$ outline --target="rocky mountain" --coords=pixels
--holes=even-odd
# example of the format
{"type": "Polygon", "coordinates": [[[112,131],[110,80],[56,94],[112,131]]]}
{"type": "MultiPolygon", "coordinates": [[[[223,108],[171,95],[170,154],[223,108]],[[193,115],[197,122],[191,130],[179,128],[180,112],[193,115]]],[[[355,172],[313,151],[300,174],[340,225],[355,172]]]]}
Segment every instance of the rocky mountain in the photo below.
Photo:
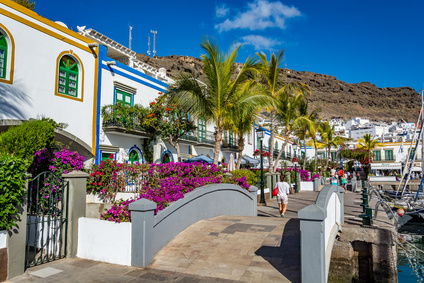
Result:
{"type": "MultiPolygon", "coordinates": [[[[335,117],[339,117],[347,120],[353,117],[367,117],[374,121],[397,121],[416,122],[418,117],[421,103],[419,94],[415,90],[410,87],[380,88],[369,82],[364,82],[352,84],[337,80],[337,77],[305,71],[298,71],[285,69],[282,70],[286,82],[290,82],[297,81],[305,83],[312,89],[312,96],[309,98],[311,109],[317,108],[321,109],[320,116],[325,119],[335,117]]],[[[184,72],[191,73],[202,81],[203,76],[202,67],[202,61],[198,58],[174,55],[154,58],[148,57],[143,54],[137,54],[138,58],[144,62],[157,68],[165,67],[168,76],[176,78],[179,73],[184,72]]]]}

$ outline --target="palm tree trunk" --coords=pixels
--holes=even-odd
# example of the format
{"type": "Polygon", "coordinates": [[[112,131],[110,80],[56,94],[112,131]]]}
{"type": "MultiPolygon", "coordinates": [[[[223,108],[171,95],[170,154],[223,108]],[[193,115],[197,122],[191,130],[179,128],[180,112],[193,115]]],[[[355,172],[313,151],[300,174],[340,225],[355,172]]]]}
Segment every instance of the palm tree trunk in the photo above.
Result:
{"type": "Polygon", "coordinates": [[[274,127],[275,121],[275,109],[272,109],[271,112],[271,116],[270,135],[270,144],[269,151],[270,149],[269,166],[269,171],[271,174],[274,170],[272,165],[274,160],[273,159],[273,153],[275,145],[274,146],[275,131],[274,127]]]}
{"type": "Polygon", "coordinates": [[[220,144],[222,140],[223,127],[217,126],[215,128],[215,139],[214,154],[213,163],[217,165],[218,165],[219,154],[220,150],[220,144]]]}
{"type": "Polygon", "coordinates": [[[274,173],[278,167],[278,162],[280,158],[282,153],[285,149],[285,148],[288,143],[288,142],[286,139],[282,147],[282,148],[279,153],[277,157],[275,162],[274,163],[274,173]]]}
{"type": "MultiPolygon", "coordinates": [[[[306,164],[306,142],[305,138],[303,139],[304,143],[304,157],[303,170],[305,170],[306,164]]],[[[302,153],[301,154],[302,156],[302,153]]]]}
{"type": "MultiPolygon", "coordinates": [[[[285,149],[285,148],[288,143],[288,136],[289,132],[287,130],[285,133],[285,140],[283,145],[274,163],[273,169],[274,173],[278,167],[278,162],[280,158],[282,153],[285,149]]],[[[271,168],[271,163],[270,166],[271,168]]]]}
{"type": "Polygon", "coordinates": [[[244,138],[239,138],[238,143],[238,157],[236,167],[237,170],[240,169],[242,157],[242,153],[244,149],[245,144],[244,143],[244,138]]]}
{"type": "Polygon", "coordinates": [[[314,143],[314,147],[315,151],[314,155],[315,167],[315,171],[316,173],[318,168],[317,159],[317,150],[316,139],[313,139],[314,143]]]}

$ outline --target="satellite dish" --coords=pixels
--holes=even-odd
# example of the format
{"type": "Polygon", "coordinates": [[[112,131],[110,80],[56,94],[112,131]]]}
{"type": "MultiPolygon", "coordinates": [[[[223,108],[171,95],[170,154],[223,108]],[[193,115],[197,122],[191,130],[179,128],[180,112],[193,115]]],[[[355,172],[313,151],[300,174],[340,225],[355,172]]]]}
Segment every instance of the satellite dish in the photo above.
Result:
{"type": "Polygon", "coordinates": [[[64,23],[60,21],[56,21],[54,22],[66,28],[68,28],[68,26],[64,23]]]}

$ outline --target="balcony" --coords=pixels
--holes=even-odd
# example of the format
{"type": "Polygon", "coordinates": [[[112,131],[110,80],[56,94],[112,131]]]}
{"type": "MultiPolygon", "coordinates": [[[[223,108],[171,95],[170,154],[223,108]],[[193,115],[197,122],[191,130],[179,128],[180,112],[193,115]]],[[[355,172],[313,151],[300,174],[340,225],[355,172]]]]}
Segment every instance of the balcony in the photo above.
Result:
{"type": "Polygon", "coordinates": [[[196,146],[202,148],[214,148],[215,144],[215,137],[214,132],[206,131],[201,137],[198,133],[198,131],[194,131],[192,135],[197,137],[197,142],[196,146]]]}
{"type": "Polygon", "coordinates": [[[222,146],[221,149],[222,151],[233,152],[238,152],[238,139],[233,139],[230,141],[226,141],[225,138],[222,142],[222,146]]]}
{"type": "Polygon", "coordinates": [[[124,119],[112,119],[108,120],[104,120],[103,123],[103,131],[106,133],[124,136],[130,136],[140,138],[152,138],[154,135],[146,132],[142,130],[139,126],[136,126],[140,123],[137,123],[136,119],[132,119],[128,121],[124,119]]]}

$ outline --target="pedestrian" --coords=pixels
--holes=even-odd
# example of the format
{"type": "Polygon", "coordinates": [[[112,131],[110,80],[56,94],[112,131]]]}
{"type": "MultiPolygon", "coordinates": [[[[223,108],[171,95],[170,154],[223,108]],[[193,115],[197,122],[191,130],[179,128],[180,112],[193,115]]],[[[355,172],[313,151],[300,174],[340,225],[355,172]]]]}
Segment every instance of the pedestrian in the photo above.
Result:
{"type": "Polygon", "coordinates": [[[345,192],[347,192],[347,178],[346,174],[343,174],[341,178],[341,184],[344,189],[345,192]]]}
{"type": "Polygon", "coordinates": [[[290,188],[289,184],[285,181],[285,176],[283,173],[280,177],[280,182],[276,182],[278,183],[276,185],[278,189],[277,200],[279,207],[280,216],[285,218],[285,213],[287,209],[288,199],[288,195],[290,192],[290,188]]]}
{"type": "Polygon", "coordinates": [[[330,171],[330,177],[333,177],[336,173],[336,172],[335,168],[331,168],[330,171]]]}
{"type": "Polygon", "coordinates": [[[360,174],[358,170],[356,173],[357,182],[358,181],[359,181],[361,177],[360,178],[360,174]]]}
{"type": "Polygon", "coordinates": [[[338,180],[336,176],[337,175],[335,175],[331,177],[331,185],[336,185],[337,187],[338,183],[338,180]]]}

